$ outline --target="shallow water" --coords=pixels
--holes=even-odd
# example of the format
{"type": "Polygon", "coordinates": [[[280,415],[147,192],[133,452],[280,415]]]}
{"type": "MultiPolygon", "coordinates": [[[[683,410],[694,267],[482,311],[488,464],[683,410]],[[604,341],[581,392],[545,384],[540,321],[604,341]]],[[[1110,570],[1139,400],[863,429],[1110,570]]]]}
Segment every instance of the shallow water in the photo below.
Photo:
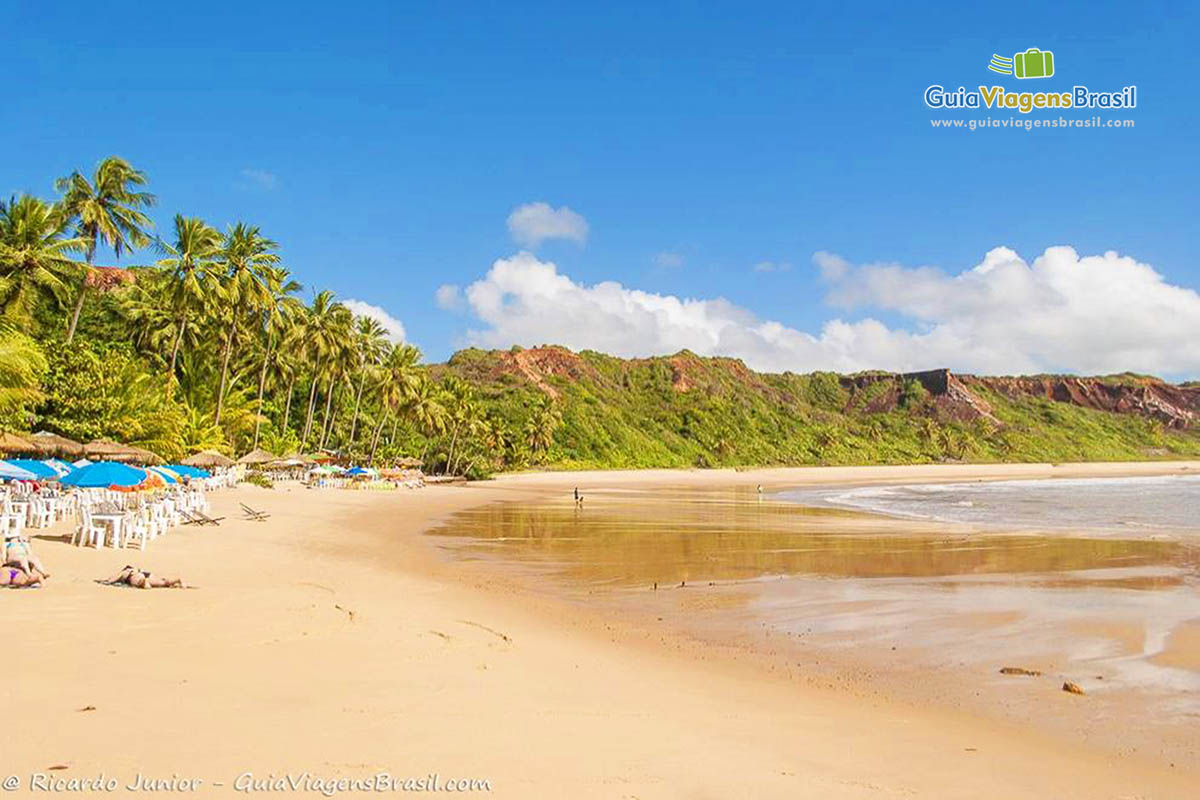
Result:
{"type": "Polygon", "coordinates": [[[990,526],[1053,528],[1095,532],[1148,530],[1183,535],[1200,536],[1200,475],[1125,478],[1032,480],[795,490],[781,493],[780,498],[806,504],[837,506],[919,519],[954,521],[990,526]]]}
{"type": "Polygon", "coordinates": [[[696,635],[736,639],[753,632],[844,651],[892,652],[899,646],[922,668],[977,664],[980,675],[994,675],[999,662],[1016,660],[1070,677],[1096,695],[1132,689],[1145,695],[1136,706],[1189,716],[1200,714],[1200,561],[1196,521],[1180,510],[1193,507],[1200,482],[1190,477],[1182,480],[1060,481],[791,491],[763,496],[744,489],[707,490],[589,491],[582,510],[566,498],[542,502],[506,502],[462,512],[434,532],[457,557],[493,560],[589,603],[607,598],[632,610],[644,609],[696,635]],[[881,504],[909,519],[900,522],[833,505],[881,504]],[[1098,524],[1120,508],[1119,524],[1098,524]]]}

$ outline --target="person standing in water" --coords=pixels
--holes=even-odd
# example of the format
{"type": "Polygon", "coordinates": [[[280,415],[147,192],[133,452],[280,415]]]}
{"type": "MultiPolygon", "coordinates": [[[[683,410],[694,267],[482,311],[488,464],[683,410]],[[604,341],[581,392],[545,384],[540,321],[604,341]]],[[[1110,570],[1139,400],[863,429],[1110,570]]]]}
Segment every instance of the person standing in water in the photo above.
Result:
{"type": "Polygon", "coordinates": [[[583,498],[579,491],[578,487],[575,487],[574,492],[574,502],[577,507],[581,507],[583,502],[583,498]]]}

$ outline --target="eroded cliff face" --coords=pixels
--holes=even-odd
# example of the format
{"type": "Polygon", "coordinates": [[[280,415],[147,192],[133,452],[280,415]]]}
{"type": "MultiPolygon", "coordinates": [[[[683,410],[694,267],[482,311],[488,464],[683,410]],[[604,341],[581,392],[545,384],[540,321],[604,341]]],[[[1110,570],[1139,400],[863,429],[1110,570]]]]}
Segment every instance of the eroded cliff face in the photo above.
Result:
{"type": "Polygon", "coordinates": [[[991,407],[980,390],[990,390],[1011,399],[1039,398],[1107,412],[1138,415],[1158,420],[1169,428],[1184,429],[1200,422],[1200,386],[1171,384],[1153,377],[1126,375],[1102,377],[1081,377],[1061,375],[1003,377],[959,375],[945,369],[902,374],[876,373],[842,377],[842,385],[851,391],[851,407],[855,402],[855,394],[871,391],[871,399],[860,407],[867,412],[880,412],[892,410],[901,405],[906,383],[914,380],[923,386],[940,412],[948,418],[966,421],[978,418],[993,418],[991,407]],[[889,385],[882,391],[877,387],[881,382],[889,385]]]}
{"type": "Polygon", "coordinates": [[[973,384],[985,386],[1008,397],[1039,397],[1070,404],[1109,412],[1136,414],[1158,420],[1168,427],[1180,429],[1189,427],[1200,420],[1200,387],[1177,386],[1152,377],[1124,375],[1104,378],[1064,376],[986,377],[964,376],[962,382],[969,387],[973,384]]]}
{"type": "MultiPolygon", "coordinates": [[[[1174,385],[1153,377],[1130,375],[1091,377],[1056,375],[993,377],[954,373],[945,368],[911,373],[864,373],[837,377],[837,383],[846,391],[846,413],[883,413],[907,406],[914,381],[924,389],[939,418],[966,422],[982,418],[997,422],[986,396],[990,392],[1012,400],[1039,398],[1112,413],[1133,414],[1154,419],[1173,429],[1187,429],[1200,423],[1200,384],[1174,385]]],[[[659,364],[669,372],[671,385],[675,392],[711,391],[718,374],[726,391],[736,386],[751,392],[778,395],[763,375],[747,368],[739,359],[711,358],[684,351],[672,356],[641,359],[610,359],[623,371],[659,364]]],[[[490,365],[486,371],[492,379],[507,373],[523,378],[551,397],[557,398],[559,393],[549,381],[553,377],[574,381],[600,378],[588,359],[561,346],[544,346],[521,350],[489,352],[484,356],[490,365]]]]}

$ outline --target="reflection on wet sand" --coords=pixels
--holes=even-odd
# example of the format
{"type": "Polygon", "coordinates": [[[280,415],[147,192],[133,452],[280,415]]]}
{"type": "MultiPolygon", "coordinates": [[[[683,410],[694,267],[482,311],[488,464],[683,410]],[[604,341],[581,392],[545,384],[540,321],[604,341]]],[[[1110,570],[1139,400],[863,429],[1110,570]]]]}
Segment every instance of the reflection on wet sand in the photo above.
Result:
{"type": "MultiPolygon", "coordinates": [[[[983,533],[944,523],[899,523],[830,508],[808,508],[784,502],[759,501],[748,493],[730,490],[722,492],[656,492],[652,496],[631,492],[591,492],[583,511],[565,503],[501,503],[465,512],[433,533],[463,537],[455,547],[543,568],[589,584],[635,586],[696,581],[745,580],[776,575],[868,578],[923,577],[1007,573],[1068,573],[1100,568],[1163,565],[1196,566],[1196,551],[1175,541],[983,533]]],[[[1176,577],[1160,576],[1151,580],[1172,582],[1176,577]]],[[[1056,578],[1063,581],[1084,580],[1077,576],[1056,578]]]]}
{"type": "Polygon", "coordinates": [[[488,559],[549,579],[567,595],[592,603],[606,600],[704,638],[771,649],[792,647],[791,664],[803,653],[848,654],[865,660],[873,674],[927,684],[930,670],[937,670],[939,687],[962,683],[961,696],[1026,721],[1042,720],[1048,694],[1058,693],[1064,676],[1088,689],[1087,711],[1058,711],[1048,724],[1083,725],[1072,713],[1098,713],[1139,726],[1140,742],[1193,752],[1200,697],[1200,555],[1195,544],[1142,531],[1135,536],[1080,536],[976,529],[962,524],[885,518],[833,508],[805,507],[737,489],[683,490],[589,491],[583,510],[567,498],[545,502],[506,502],[468,510],[433,532],[459,557],[488,559]],[[1045,678],[1018,683],[998,675],[998,667],[1013,662],[1043,671],[1045,678]]]}

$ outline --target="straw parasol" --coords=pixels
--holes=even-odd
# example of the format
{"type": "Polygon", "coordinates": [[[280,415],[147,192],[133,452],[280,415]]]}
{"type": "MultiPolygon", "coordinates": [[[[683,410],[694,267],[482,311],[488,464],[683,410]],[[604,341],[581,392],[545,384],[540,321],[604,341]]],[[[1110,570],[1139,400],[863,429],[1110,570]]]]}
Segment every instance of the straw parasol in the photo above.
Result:
{"type": "Polygon", "coordinates": [[[162,463],[162,459],[152,452],[135,446],[122,444],[108,440],[97,440],[84,445],[85,456],[93,460],[105,460],[123,463],[152,464],[162,463]]]}
{"type": "Polygon", "coordinates": [[[23,436],[18,436],[14,433],[5,432],[0,435],[0,452],[6,455],[10,453],[17,453],[23,455],[40,455],[42,451],[37,445],[27,439],[23,436]]]}
{"type": "Polygon", "coordinates": [[[423,466],[424,462],[422,458],[408,457],[398,459],[394,462],[397,467],[406,468],[415,468],[423,466]]]}
{"type": "Polygon", "coordinates": [[[183,459],[181,463],[188,466],[192,466],[204,468],[223,467],[227,467],[232,466],[235,462],[231,458],[213,450],[203,450],[187,458],[183,459]]]}
{"type": "Polygon", "coordinates": [[[48,431],[40,431],[35,433],[30,437],[30,441],[37,445],[42,453],[70,458],[79,458],[85,455],[85,445],[81,443],[48,431]]]}
{"type": "Polygon", "coordinates": [[[257,448],[239,458],[236,463],[251,466],[255,466],[264,464],[275,461],[279,458],[276,455],[260,448],[257,448]]]}

